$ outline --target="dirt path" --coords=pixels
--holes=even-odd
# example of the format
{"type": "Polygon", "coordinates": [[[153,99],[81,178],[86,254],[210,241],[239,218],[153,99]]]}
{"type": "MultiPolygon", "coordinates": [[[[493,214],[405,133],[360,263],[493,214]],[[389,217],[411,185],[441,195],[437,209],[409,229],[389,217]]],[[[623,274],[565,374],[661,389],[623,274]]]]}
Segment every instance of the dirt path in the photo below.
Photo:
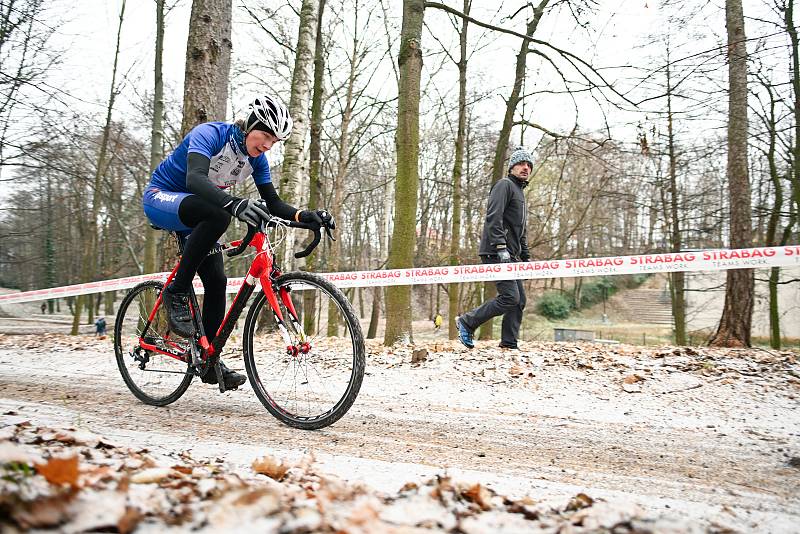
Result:
{"type": "MultiPolygon", "coordinates": [[[[799,366],[791,354],[704,352],[699,354],[639,349],[539,344],[520,354],[486,347],[470,352],[446,343],[431,345],[428,360],[412,367],[408,350],[390,351],[372,344],[364,386],[353,409],[332,428],[307,433],[283,426],[265,411],[248,387],[221,396],[209,385],[194,384],[183,398],[166,409],[139,404],[127,390],[117,372],[109,342],[51,336],[0,336],[0,412],[52,424],[85,427],[115,439],[161,451],[190,450],[193,455],[224,455],[229,462],[247,464],[259,453],[290,456],[312,451],[324,469],[350,480],[360,480],[382,491],[396,491],[403,483],[448,470],[451,475],[478,480],[502,493],[562,503],[579,490],[610,501],[631,501],[656,515],[686,517],[704,527],[791,533],[800,522],[800,468],[799,366]]],[[[229,365],[241,366],[239,360],[228,358],[229,365]]]]}

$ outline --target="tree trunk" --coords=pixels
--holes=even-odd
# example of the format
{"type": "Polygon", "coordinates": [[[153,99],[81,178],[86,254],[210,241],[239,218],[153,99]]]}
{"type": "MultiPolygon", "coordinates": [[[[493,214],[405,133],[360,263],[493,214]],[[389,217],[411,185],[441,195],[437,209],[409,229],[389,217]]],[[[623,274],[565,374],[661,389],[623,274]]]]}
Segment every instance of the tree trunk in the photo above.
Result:
{"type": "MultiPolygon", "coordinates": [[[[156,36],[155,51],[153,113],[151,129],[150,163],[149,168],[151,175],[163,157],[163,120],[164,108],[162,66],[164,31],[164,0],[156,0],[156,36]]],[[[147,224],[145,228],[145,237],[143,273],[151,273],[156,272],[158,263],[157,256],[157,231],[147,224]]]]}
{"type": "Polygon", "coordinates": [[[381,297],[383,289],[382,287],[374,287],[373,290],[371,314],[366,339],[372,339],[376,338],[378,325],[380,317],[381,303],[381,297]]]}
{"type": "MultiPolygon", "coordinates": [[[[456,265],[460,264],[461,205],[462,199],[461,182],[462,176],[465,138],[467,105],[466,105],[467,42],[468,18],[462,18],[462,28],[459,34],[460,54],[458,65],[459,75],[458,123],[455,147],[455,153],[453,171],[453,191],[452,204],[453,208],[452,231],[450,246],[450,265],[456,265]]],[[[448,339],[456,339],[458,334],[455,323],[455,318],[459,310],[459,283],[450,283],[448,294],[448,339]]],[[[471,0],[463,0],[463,11],[465,15],[469,15],[471,8],[471,0]]]]}
{"type": "MultiPolygon", "coordinates": [[[[516,60],[515,75],[511,93],[506,102],[506,108],[494,156],[492,172],[492,185],[505,176],[507,170],[505,166],[507,152],[516,109],[519,103],[521,91],[526,71],[526,62],[529,51],[530,39],[523,39],[516,60]]],[[[541,0],[526,28],[526,35],[531,38],[536,30],[549,0],[541,0]]],[[[482,325],[479,331],[478,339],[491,339],[494,321],[491,319],[482,325]]],[[[495,282],[485,282],[484,298],[488,300],[497,295],[495,282]]]]}
{"type": "MultiPolygon", "coordinates": [[[[317,18],[317,29],[315,37],[314,68],[314,76],[310,123],[310,166],[309,171],[310,177],[309,200],[309,206],[316,208],[320,207],[322,191],[321,176],[321,137],[323,118],[322,100],[324,88],[324,70],[325,66],[324,45],[322,29],[324,11],[326,0],[320,0],[317,18]]],[[[307,265],[314,262],[315,254],[307,260],[307,265]]]]}
{"type": "MultiPolygon", "coordinates": [[[[679,208],[679,200],[677,182],[677,157],[675,151],[675,140],[673,128],[672,95],[671,73],[669,48],[667,48],[667,67],[666,71],[667,85],[667,113],[670,196],[672,252],[680,253],[682,249],[682,239],[679,208]]],[[[686,345],[686,318],[685,295],[685,272],[673,272],[670,276],[671,303],[675,332],[675,344],[680,345],[686,345]]]]}
{"type": "MultiPolygon", "coordinates": [[[[729,82],[728,165],[727,169],[730,210],[730,246],[734,249],[750,247],[752,243],[750,187],[748,174],[747,141],[747,56],[742,5],[741,0],[726,0],[726,23],[728,38],[729,82]]],[[[728,270],[724,308],[718,329],[710,341],[711,346],[728,347],[749,347],[754,296],[753,269],[728,270]]]]}
{"type": "Polygon", "coordinates": [[[786,28],[790,38],[791,47],[793,102],[794,124],[794,136],[792,148],[792,159],[793,163],[792,168],[793,197],[798,210],[800,210],[800,162],[800,128],[800,47],[798,44],[798,34],[793,19],[793,10],[794,4],[793,0],[789,0],[787,4],[785,12],[786,28]]]}
{"type": "MultiPolygon", "coordinates": [[[[768,148],[766,153],[770,178],[773,187],[774,203],[767,224],[765,236],[765,245],[769,247],[777,244],[777,235],[782,212],[784,191],[776,161],[777,123],[775,111],[776,100],[772,88],[766,81],[762,83],[770,98],[768,114],[764,119],[769,137],[768,148]]],[[[771,267],[768,285],[769,289],[769,312],[770,346],[775,349],[781,349],[780,320],[778,290],[778,285],[780,277],[780,267],[771,267]]]]}
{"type": "MultiPolygon", "coordinates": [[[[374,268],[378,270],[381,266],[381,261],[386,255],[389,239],[389,214],[392,206],[391,195],[392,190],[387,183],[384,187],[383,209],[381,213],[380,228],[378,229],[379,249],[379,258],[374,268]]],[[[377,337],[378,326],[382,309],[381,303],[384,297],[385,288],[381,287],[375,287],[373,292],[372,307],[367,337],[369,339],[373,339],[377,337]]]]}
{"type": "MultiPolygon", "coordinates": [[[[415,227],[419,178],[419,112],[422,59],[421,41],[424,6],[423,0],[404,0],[400,49],[398,60],[400,73],[398,97],[398,126],[396,134],[396,165],[394,225],[388,260],[388,269],[412,268],[416,239],[415,227]]],[[[388,346],[412,336],[412,326],[411,322],[412,286],[389,286],[386,291],[386,328],[383,342],[388,346]]]]}
{"type": "MultiPolygon", "coordinates": [[[[54,287],[56,284],[56,258],[54,240],[54,235],[55,231],[53,221],[52,185],[50,173],[46,174],[46,223],[45,252],[45,277],[46,287],[54,287]]],[[[54,298],[47,301],[49,314],[53,314],[54,310],[54,298]]]]}
{"type": "Polygon", "coordinates": [[[193,0],[187,42],[183,108],[183,118],[180,135],[185,136],[194,126],[206,122],[225,119],[227,112],[228,83],[232,45],[231,36],[232,12],[232,0],[193,0]]]}
{"type": "MultiPolygon", "coordinates": [[[[326,0],[320,0],[319,9],[317,16],[317,29],[315,37],[314,74],[310,123],[310,161],[309,208],[320,208],[322,195],[321,172],[321,137],[323,116],[322,115],[322,105],[324,70],[325,64],[322,27],[324,9],[326,0]]],[[[304,310],[315,310],[316,298],[315,292],[308,291],[304,293],[304,310]]],[[[306,333],[315,334],[315,323],[313,314],[305,314],[304,327],[306,333]]],[[[306,269],[310,271],[318,271],[318,255],[314,253],[306,258],[306,269]]]]}
{"type": "Polygon", "coordinates": [[[85,295],[80,295],[75,298],[73,312],[73,320],[70,335],[78,335],[79,331],[80,321],[84,299],[88,297],[85,295]]]}
{"type": "Polygon", "coordinates": [[[292,135],[285,141],[284,160],[281,175],[281,185],[280,190],[282,198],[289,203],[295,202],[298,196],[298,188],[308,172],[307,162],[304,149],[309,123],[309,102],[311,93],[312,75],[318,20],[319,0],[303,0],[301,8],[295,62],[291,85],[289,108],[293,121],[292,135]]]}

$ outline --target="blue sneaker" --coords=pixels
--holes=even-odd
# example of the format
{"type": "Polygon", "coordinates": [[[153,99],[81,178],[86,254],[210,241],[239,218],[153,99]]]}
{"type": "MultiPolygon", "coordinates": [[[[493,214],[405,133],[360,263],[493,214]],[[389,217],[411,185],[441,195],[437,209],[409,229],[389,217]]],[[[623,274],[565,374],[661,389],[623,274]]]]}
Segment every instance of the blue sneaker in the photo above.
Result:
{"type": "Polygon", "coordinates": [[[457,316],[455,321],[459,334],[459,339],[463,345],[470,349],[474,348],[473,332],[468,329],[461,320],[460,316],[457,316]]]}

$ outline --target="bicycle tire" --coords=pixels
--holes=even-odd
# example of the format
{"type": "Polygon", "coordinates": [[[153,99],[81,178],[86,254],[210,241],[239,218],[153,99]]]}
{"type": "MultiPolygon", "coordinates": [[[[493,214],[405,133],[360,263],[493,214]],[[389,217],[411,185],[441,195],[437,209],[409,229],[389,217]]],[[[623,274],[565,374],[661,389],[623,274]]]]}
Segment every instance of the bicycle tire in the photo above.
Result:
{"type": "MultiPolygon", "coordinates": [[[[340,384],[341,394],[330,395],[335,399],[331,407],[315,415],[302,415],[287,408],[288,403],[276,399],[276,393],[263,384],[268,376],[265,372],[273,369],[265,369],[256,362],[257,352],[262,355],[265,349],[254,350],[254,340],[262,309],[272,317],[272,312],[263,290],[259,292],[248,313],[243,332],[243,348],[245,365],[250,383],[256,395],[267,410],[280,421],[289,426],[305,430],[314,430],[331,425],[345,415],[352,406],[359,392],[365,372],[365,347],[362,329],[350,302],[340,290],[326,279],[314,273],[300,271],[287,273],[277,278],[273,284],[277,294],[281,287],[303,286],[318,290],[333,302],[339,311],[335,318],[343,319],[345,335],[340,342],[338,332],[333,338],[323,337],[319,331],[308,338],[312,347],[308,354],[291,357],[282,346],[274,347],[277,334],[273,332],[272,345],[265,345],[260,342],[258,347],[269,347],[275,361],[305,368],[306,386],[309,382],[309,370],[313,371],[310,375],[317,374],[327,393],[327,387],[319,370],[327,371],[336,366],[344,366],[348,360],[352,360],[346,385],[340,384]],[[336,346],[343,347],[341,356],[336,356],[340,353],[336,346]],[[306,358],[302,363],[297,364],[298,358],[306,358]],[[325,343],[332,339],[336,340],[335,344],[325,343]]],[[[320,310],[324,306],[320,297],[320,310]]],[[[284,319],[289,319],[284,312],[284,319]]]]}
{"type": "MultiPolygon", "coordinates": [[[[154,361],[162,361],[173,370],[149,370],[155,373],[168,373],[176,377],[169,379],[176,384],[173,388],[170,382],[166,384],[164,395],[156,395],[144,388],[131,374],[130,364],[142,371],[140,378],[144,379],[146,369],[139,368],[141,361],[136,359],[142,350],[138,340],[141,328],[142,313],[148,313],[152,308],[147,299],[156,299],[165,285],[157,281],[147,281],[134,286],[122,300],[116,318],[114,332],[114,346],[118,368],[127,387],[143,403],[155,406],[166,406],[176,401],[186,392],[193,378],[189,364],[174,359],[168,356],[152,353],[146,355],[148,364],[151,355],[154,361]],[[184,370],[181,378],[178,377],[182,366],[184,370]],[[130,309],[135,301],[138,309],[130,309]],[[152,292],[150,296],[142,296],[147,292],[152,292]],[[143,297],[145,302],[138,302],[143,297]]],[[[151,327],[154,336],[159,336],[161,341],[166,340],[155,324],[159,322],[159,315],[167,312],[159,310],[151,327]]],[[[153,375],[154,380],[161,378],[153,375]]]]}

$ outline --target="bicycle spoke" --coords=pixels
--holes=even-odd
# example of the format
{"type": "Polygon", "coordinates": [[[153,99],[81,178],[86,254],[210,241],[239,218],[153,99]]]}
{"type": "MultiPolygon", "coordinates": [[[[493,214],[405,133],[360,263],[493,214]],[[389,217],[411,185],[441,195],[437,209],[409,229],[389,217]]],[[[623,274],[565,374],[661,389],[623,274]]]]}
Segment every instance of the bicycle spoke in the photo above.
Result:
{"type": "Polygon", "coordinates": [[[282,315],[287,318],[286,329],[291,342],[289,355],[282,339],[276,339],[274,321],[267,321],[266,317],[272,318],[272,310],[262,297],[257,313],[251,320],[252,351],[245,357],[250,364],[248,371],[254,378],[254,390],[266,407],[284,422],[304,428],[319,428],[339,418],[352,403],[363,376],[363,339],[357,320],[343,295],[327,282],[310,273],[292,274],[296,281],[287,275],[282,278],[296,309],[297,329],[282,298],[278,300],[282,315]],[[312,325],[314,331],[301,336],[304,325],[312,325]],[[336,328],[329,328],[330,323],[337,324],[336,328]],[[296,290],[302,284],[303,291],[296,290]]]}
{"type": "Polygon", "coordinates": [[[115,347],[118,365],[127,385],[136,396],[148,404],[163,405],[174,401],[183,393],[191,380],[186,362],[154,350],[148,350],[139,345],[142,339],[161,350],[179,353],[187,352],[188,340],[171,340],[164,309],[160,308],[148,325],[148,320],[160,293],[161,284],[156,282],[148,282],[135,287],[126,297],[120,308],[115,326],[115,347]]]}

